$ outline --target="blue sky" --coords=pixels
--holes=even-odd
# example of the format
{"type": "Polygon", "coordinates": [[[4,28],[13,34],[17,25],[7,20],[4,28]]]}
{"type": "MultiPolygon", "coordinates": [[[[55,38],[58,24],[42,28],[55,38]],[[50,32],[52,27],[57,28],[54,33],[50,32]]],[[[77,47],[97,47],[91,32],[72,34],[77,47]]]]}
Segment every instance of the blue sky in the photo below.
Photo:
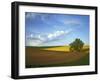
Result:
{"type": "Polygon", "coordinates": [[[29,12],[25,12],[25,40],[26,46],[54,46],[63,45],[67,45],[74,41],[76,38],[80,38],[85,44],[89,44],[89,16],[87,15],[83,15],[67,14],[60,14],[44,13],[39,13],[29,12]]]}

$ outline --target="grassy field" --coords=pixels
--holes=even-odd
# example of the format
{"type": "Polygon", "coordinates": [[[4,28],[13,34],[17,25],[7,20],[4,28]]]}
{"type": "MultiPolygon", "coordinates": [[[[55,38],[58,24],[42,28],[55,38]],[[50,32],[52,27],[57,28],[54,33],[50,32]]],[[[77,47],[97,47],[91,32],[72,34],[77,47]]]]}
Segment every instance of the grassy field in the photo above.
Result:
{"type": "Polygon", "coordinates": [[[25,65],[26,63],[26,68],[30,68],[41,67],[49,67],[64,66],[76,66],[85,65],[89,65],[89,46],[84,46],[82,51],[78,52],[70,52],[69,50],[69,46],[62,46],[46,47],[28,47],[28,46],[24,49],[26,49],[26,61],[25,65]]]}

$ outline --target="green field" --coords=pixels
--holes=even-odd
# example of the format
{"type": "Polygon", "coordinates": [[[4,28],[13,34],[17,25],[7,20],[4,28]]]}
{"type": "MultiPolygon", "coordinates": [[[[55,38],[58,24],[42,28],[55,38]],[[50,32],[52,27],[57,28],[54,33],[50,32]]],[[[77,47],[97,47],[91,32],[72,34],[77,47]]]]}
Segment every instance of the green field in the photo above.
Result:
{"type": "Polygon", "coordinates": [[[25,50],[26,52],[26,60],[25,65],[26,63],[26,68],[30,68],[43,67],[49,67],[64,66],[76,66],[85,65],[89,65],[89,46],[84,46],[82,51],[78,52],[70,52],[69,47],[70,46],[60,46],[44,47],[32,47],[26,46],[25,50]]]}

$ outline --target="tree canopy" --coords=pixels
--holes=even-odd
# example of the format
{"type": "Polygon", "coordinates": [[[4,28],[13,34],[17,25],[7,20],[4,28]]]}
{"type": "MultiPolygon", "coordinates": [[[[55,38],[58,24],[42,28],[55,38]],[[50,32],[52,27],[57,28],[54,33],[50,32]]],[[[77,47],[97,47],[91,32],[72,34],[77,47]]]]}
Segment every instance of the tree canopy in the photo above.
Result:
{"type": "Polygon", "coordinates": [[[81,51],[84,45],[84,42],[78,38],[76,38],[73,42],[69,44],[70,48],[70,51],[81,51]]]}

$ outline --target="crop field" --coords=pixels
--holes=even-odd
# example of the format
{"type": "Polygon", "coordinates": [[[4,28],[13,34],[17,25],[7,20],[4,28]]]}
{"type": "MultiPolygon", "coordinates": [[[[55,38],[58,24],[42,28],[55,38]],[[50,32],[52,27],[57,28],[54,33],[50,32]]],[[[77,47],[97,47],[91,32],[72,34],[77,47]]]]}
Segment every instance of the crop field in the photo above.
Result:
{"type": "Polygon", "coordinates": [[[55,47],[51,47],[42,49],[44,50],[55,51],[60,51],[64,52],[68,51],[66,52],[70,51],[69,48],[69,46],[59,46],[55,47]]]}
{"type": "Polygon", "coordinates": [[[26,52],[26,58],[25,56],[26,61],[25,59],[26,63],[25,61],[26,68],[30,68],[45,67],[49,67],[64,66],[76,66],[85,65],[89,65],[89,46],[84,46],[82,51],[78,52],[72,52],[69,50],[69,46],[60,46],[44,47],[34,47],[26,46],[25,50],[26,52]]]}

